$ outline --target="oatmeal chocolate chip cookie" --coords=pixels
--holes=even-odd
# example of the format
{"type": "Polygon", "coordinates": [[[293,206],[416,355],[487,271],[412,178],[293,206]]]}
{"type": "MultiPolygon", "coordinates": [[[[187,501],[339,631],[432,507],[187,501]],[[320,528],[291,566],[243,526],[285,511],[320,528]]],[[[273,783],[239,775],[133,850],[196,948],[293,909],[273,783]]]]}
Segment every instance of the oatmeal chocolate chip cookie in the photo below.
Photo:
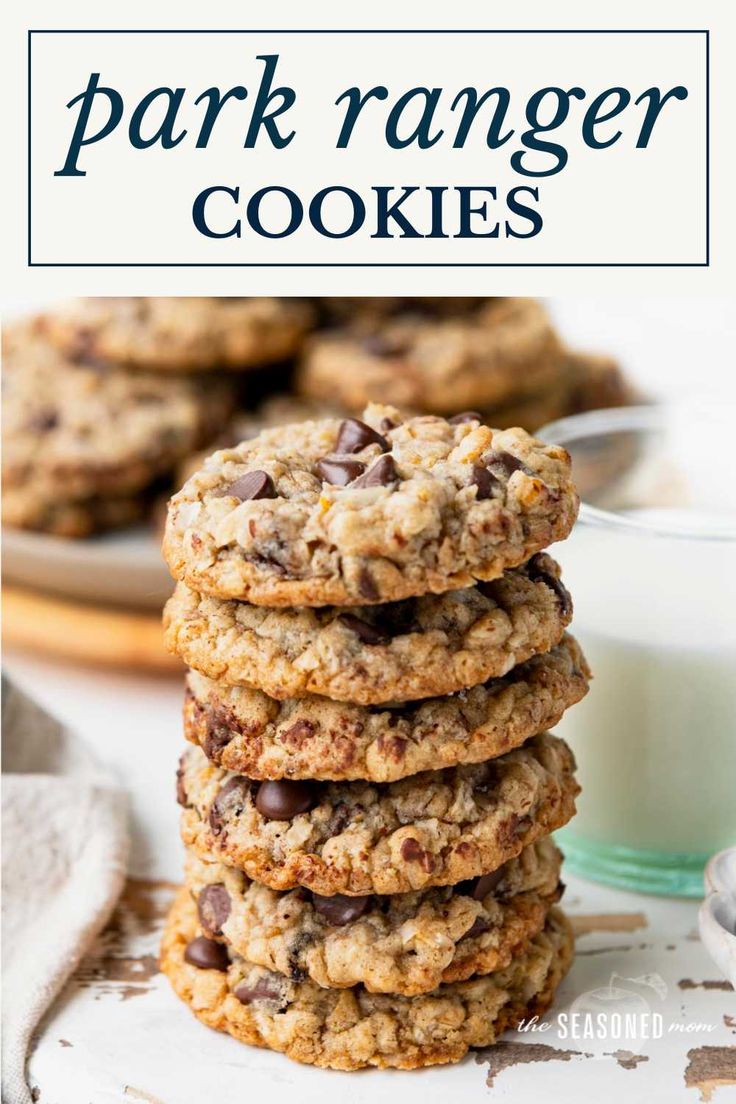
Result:
{"type": "Polygon", "coordinates": [[[521,430],[495,431],[465,416],[449,421],[431,416],[406,419],[391,407],[371,406],[361,419],[323,420],[267,430],[236,448],[215,453],[171,500],[163,552],[173,576],[199,593],[270,606],[375,604],[427,593],[440,593],[498,577],[553,542],[567,537],[577,514],[578,498],[572,482],[569,457],[564,449],[540,443],[521,430]]]}
{"type": "MultiPolygon", "coordinates": [[[[215,433],[229,414],[233,399],[229,387],[212,381],[205,387],[200,381],[131,373],[86,362],[75,362],[60,355],[45,339],[37,320],[8,326],[3,334],[3,486],[13,496],[8,501],[9,521],[20,524],[25,516],[34,520],[34,527],[42,527],[45,514],[55,519],[71,505],[86,500],[119,499],[131,496],[174,467],[194,447],[200,446],[215,433]]],[[[87,516],[103,513],[105,508],[87,500],[87,516]]]]}
{"type": "Polygon", "coordinates": [[[45,324],[49,337],[67,356],[99,359],[132,368],[163,372],[204,371],[217,368],[240,370],[273,363],[291,356],[297,351],[314,321],[314,310],[305,300],[262,297],[98,297],[74,301],[47,316],[45,324]]]}
{"type": "Polygon", "coordinates": [[[336,402],[350,411],[360,411],[366,404],[375,401],[442,414],[497,404],[552,386],[564,372],[564,349],[543,306],[530,298],[481,299],[476,309],[456,317],[430,317],[409,313],[375,318],[372,326],[364,315],[341,330],[321,331],[308,341],[296,381],[297,389],[306,396],[336,402]]]}
{"type": "Polygon", "coordinates": [[[495,971],[508,965],[513,955],[542,929],[549,909],[560,895],[560,853],[549,839],[537,842],[494,873],[455,886],[384,897],[317,896],[299,888],[282,894],[250,880],[243,872],[219,863],[203,861],[190,852],[186,864],[186,884],[197,904],[200,936],[225,942],[232,951],[253,963],[298,981],[308,978],[327,988],[344,988],[362,983],[368,991],[412,995],[428,992],[441,984],[495,971]]]}
{"type": "Polygon", "coordinates": [[[275,609],[202,596],[179,583],[164,612],[166,646],[201,673],[226,683],[259,689],[280,700],[311,693],[364,705],[447,694],[504,674],[536,653],[548,651],[558,643],[572,615],[572,600],[561,582],[559,566],[546,554],[536,554],[525,566],[507,571],[501,578],[459,590],[374,606],[275,609]]]}
{"type": "Polygon", "coordinates": [[[161,949],[161,966],[177,994],[203,1023],[248,1044],[279,1051],[300,1062],[348,1071],[369,1066],[407,1069],[459,1061],[471,1047],[491,1046],[502,1032],[530,1016],[542,1015],[554,1000],[554,993],[573,958],[573,934],[562,911],[553,908],[542,932],[526,945],[505,969],[465,981],[446,984],[428,994],[412,998],[369,993],[364,987],[325,989],[310,980],[294,981],[226,951],[225,945],[197,936],[197,910],[186,888],[177,897],[166,926],[161,949]]]}
{"type": "Polygon", "coordinates": [[[393,894],[455,883],[496,869],[532,842],[565,824],[575,812],[574,801],[579,789],[573,775],[575,763],[569,748],[558,738],[546,733],[501,757],[481,764],[419,774],[387,785],[364,782],[323,783],[287,780],[258,782],[213,766],[200,749],[191,746],[183,753],[177,778],[177,796],[182,806],[182,839],[202,856],[239,867],[250,877],[275,889],[288,889],[301,885],[321,895],[393,894]]]}
{"type": "Polygon", "coordinates": [[[577,641],[567,635],[558,646],[513,668],[507,675],[449,696],[370,707],[313,696],[279,702],[260,691],[230,686],[189,671],[184,708],[184,728],[188,740],[199,745],[214,764],[259,780],[288,778],[297,779],[394,781],[416,773],[491,759],[523,744],[530,736],[557,725],[565,710],[586,695],[590,673],[577,641]]]}

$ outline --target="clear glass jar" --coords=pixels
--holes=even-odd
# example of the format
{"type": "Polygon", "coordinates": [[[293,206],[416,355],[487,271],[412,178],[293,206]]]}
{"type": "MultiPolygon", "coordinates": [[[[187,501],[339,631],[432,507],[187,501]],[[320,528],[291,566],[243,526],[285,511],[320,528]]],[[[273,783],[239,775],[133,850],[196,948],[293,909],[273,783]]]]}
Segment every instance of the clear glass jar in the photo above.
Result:
{"type": "Polygon", "coordinates": [[[555,422],[539,431],[539,438],[568,448],[583,502],[579,520],[569,540],[552,548],[574,601],[574,629],[595,675],[587,698],[568,712],[557,730],[574,747],[582,789],[577,818],[560,835],[570,868],[583,876],[624,887],[662,893],[702,896],[704,862],[712,853],[736,841],[736,407],[636,407],[588,413],[555,422]]]}

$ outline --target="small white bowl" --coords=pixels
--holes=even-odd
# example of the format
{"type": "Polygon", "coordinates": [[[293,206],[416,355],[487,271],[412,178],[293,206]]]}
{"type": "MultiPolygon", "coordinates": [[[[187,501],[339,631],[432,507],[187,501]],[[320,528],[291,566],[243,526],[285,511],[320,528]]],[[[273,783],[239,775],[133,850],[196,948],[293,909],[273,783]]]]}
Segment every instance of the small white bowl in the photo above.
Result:
{"type": "Polygon", "coordinates": [[[736,846],[716,854],[707,864],[704,877],[707,895],[699,910],[699,928],[702,941],[711,958],[736,989],[736,846]]]}

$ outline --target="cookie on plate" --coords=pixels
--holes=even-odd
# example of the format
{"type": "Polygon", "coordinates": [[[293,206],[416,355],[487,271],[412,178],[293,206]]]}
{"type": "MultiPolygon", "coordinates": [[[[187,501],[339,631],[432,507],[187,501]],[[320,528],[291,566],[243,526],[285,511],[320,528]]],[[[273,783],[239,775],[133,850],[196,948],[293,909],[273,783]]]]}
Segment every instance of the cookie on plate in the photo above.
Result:
{"type": "Polygon", "coordinates": [[[7,326],[3,335],[3,486],[6,524],[76,535],[140,513],[133,497],[173,469],[182,457],[211,438],[230,414],[233,398],[230,388],[214,380],[205,387],[200,380],[127,373],[98,363],[76,362],[63,356],[49,344],[36,320],[7,326]]]}
{"type": "Polygon", "coordinates": [[[372,406],[358,419],[312,421],[269,430],[235,448],[216,452],[171,500],[163,552],[173,576],[199,593],[245,600],[258,605],[361,605],[391,601],[425,593],[441,593],[498,577],[553,542],[567,537],[577,514],[578,498],[572,481],[569,454],[560,447],[544,445],[521,430],[495,431],[472,418],[448,420],[431,416],[404,419],[393,407],[372,406]]]}
{"type": "Polygon", "coordinates": [[[562,911],[552,908],[544,929],[519,952],[507,968],[470,980],[445,984],[428,994],[414,998],[370,993],[362,986],[346,989],[325,989],[310,980],[295,981],[244,960],[219,943],[197,936],[197,909],[186,888],[181,890],[170,914],[162,943],[161,966],[179,996],[202,1022],[241,1041],[285,1053],[297,1061],[328,1068],[352,1070],[370,1066],[408,1069],[459,1061],[471,1047],[491,1046],[502,1032],[528,1017],[543,1014],[553,1001],[556,988],[569,967],[573,952],[573,934],[562,911]]]}
{"type": "Polygon", "coordinates": [[[46,330],[51,340],[68,356],[73,358],[98,359],[132,368],[160,372],[184,372],[217,369],[243,370],[273,363],[294,355],[314,321],[315,310],[303,299],[255,297],[98,297],[76,300],[58,308],[45,319],[46,330]]]}
{"type": "Polygon", "coordinates": [[[243,872],[220,863],[204,861],[189,851],[185,866],[186,885],[197,904],[200,935],[225,942],[232,951],[251,962],[297,981],[309,978],[325,988],[343,988],[361,984],[369,991],[411,996],[431,991],[443,982],[459,981],[506,967],[514,954],[543,928],[550,906],[562,895],[559,879],[561,854],[548,838],[525,849],[520,855],[491,874],[456,885],[385,897],[320,896],[298,889],[280,893],[250,880],[243,872]]]}
{"type": "Polygon", "coordinates": [[[190,670],[184,708],[184,726],[186,738],[200,746],[214,764],[258,780],[298,779],[394,781],[419,772],[484,761],[496,757],[524,743],[530,736],[557,725],[565,710],[586,695],[590,673],[579,645],[568,635],[556,647],[513,668],[507,675],[450,695],[408,703],[395,702],[370,707],[313,696],[278,701],[259,691],[220,683],[190,670]]]}
{"type": "Polygon", "coordinates": [[[181,827],[183,841],[205,858],[221,860],[276,890],[302,886],[322,895],[394,894],[458,882],[495,870],[537,839],[562,826],[574,815],[578,786],[574,777],[575,762],[569,747],[557,737],[544,733],[500,757],[483,763],[424,773],[387,784],[364,782],[257,781],[215,767],[198,747],[190,747],[183,753],[177,777],[177,798],[183,807],[181,827]]]}
{"type": "Polygon", "coordinates": [[[553,386],[564,374],[565,350],[543,305],[530,298],[480,299],[475,309],[450,317],[411,312],[372,317],[358,311],[354,320],[341,329],[320,331],[308,342],[296,378],[297,389],[307,397],[332,401],[355,413],[372,401],[441,414],[488,407],[553,386]]]}

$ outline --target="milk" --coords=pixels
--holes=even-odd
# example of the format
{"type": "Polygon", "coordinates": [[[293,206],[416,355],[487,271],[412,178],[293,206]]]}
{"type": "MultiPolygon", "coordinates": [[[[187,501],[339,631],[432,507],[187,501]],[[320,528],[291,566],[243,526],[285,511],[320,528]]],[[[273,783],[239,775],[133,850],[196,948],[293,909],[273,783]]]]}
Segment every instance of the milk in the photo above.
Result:
{"type": "Polygon", "coordinates": [[[574,597],[574,629],[595,675],[588,697],[567,713],[557,730],[572,744],[583,789],[573,829],[576,837],[595,843],[676,854],[706,855],[736,842],[736,542],[664,536],[668,530],[700,527],[712,533],[719,520],[682,510],[635,510],[626,516],[657,526],[660,535],[580,522],[569,541],[551,550],[563,567],[563,579],[574,597]]]}

